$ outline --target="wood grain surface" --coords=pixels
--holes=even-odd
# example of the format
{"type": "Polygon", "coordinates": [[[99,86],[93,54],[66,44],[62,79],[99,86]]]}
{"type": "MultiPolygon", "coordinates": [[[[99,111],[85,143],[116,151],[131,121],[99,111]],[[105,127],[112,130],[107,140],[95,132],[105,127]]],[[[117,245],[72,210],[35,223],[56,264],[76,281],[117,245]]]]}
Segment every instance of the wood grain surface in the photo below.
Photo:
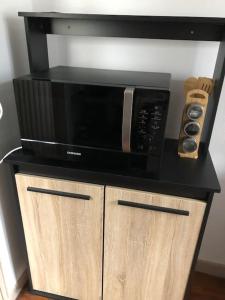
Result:
{"type": "Polygon", "coordinates": [[[33,285],[33,289],[76,299],[87,300],[96,300],[100,299],[102,292],[102,263],[103,217],[104,187],[96,185],[80,183],[71,181],[19,174],[16,174],[16,179],[20,205],[26,241],[32,280],[33,285]],[[26,191],[28,186],[45,189],[88,195],[91,197],[90,201],[31,192],[26,191]]]}
{"type": "Polygon", "coordinates": [[[182,300],[183,298],[196,244],[199,234],[205,208],[205,203],[199,201],[163,195],[112,187],[106,187],[105,220],[105,231],[104,274],[104,289],[103,296],[104,300],[182,300]],[[121,200],[189,211],[190,215],[185,216],[118,205],[118,200],[121,200]]]}

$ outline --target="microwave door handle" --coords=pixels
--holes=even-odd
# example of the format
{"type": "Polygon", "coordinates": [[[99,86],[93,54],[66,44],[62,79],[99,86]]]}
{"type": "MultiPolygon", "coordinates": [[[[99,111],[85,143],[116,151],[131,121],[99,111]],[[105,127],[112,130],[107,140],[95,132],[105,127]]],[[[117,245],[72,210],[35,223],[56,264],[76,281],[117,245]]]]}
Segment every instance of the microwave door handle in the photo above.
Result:
{"type": "Polygon", "coordinates": [[[122,131],[122,148],[123,152],[131,153],[131,133],[132,121],[133,103],[133,99],[135,88],[129,87],[127,87],[124,92],[123,109],[122,131]]]}

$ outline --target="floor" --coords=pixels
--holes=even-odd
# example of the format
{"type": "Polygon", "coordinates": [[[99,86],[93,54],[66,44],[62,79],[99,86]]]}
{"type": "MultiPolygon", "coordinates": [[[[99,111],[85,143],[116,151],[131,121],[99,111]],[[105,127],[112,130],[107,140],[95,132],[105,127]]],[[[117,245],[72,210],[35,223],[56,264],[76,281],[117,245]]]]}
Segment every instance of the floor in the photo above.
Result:
{"type": "Polygon", "coordinates": [[[192,283],[192,287],[191,296],[190,300],[225,300],[225,279],[223,279],[208,275],[201,273],[197,273],[197,271],[194,275],[192,283]]]}
{"type": "MultiPolygon", "coordinates": [[[[208,275],[196,272],[193,278],[191,296],[190,300],[225,300],[225,279],[222,279],[218,278],[208,275]]],[[[46,298],[37,296],[30,295],[25,289],[18,298],[18,300],[46,300],[46,298]]]]}

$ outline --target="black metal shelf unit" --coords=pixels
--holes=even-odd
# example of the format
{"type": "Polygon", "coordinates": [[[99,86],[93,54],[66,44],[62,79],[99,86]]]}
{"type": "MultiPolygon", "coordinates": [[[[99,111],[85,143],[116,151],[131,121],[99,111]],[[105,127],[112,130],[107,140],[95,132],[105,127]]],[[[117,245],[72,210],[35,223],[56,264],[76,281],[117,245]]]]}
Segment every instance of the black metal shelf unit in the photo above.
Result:
{"type": "Polygon", "coordinates": [[[198,41],[211,41],[220,42],[213,78],[215,81],[215,88],[210,100],[211,105],[208,106],[207,116],[206,116],[204,141],[201,143],[206,155],[209,146],[215,118],[220,97],[225,73],[225,18],[186,17],[140,16],[116,15],[77,14],[73,14],[50,12],[19,12],[19,16],[23,16],[25,21],[25,25],[29,58],[30,70],[32,74],[48,70],[49,66],[47,40],[47,34],[71,35],[84,36],[109,37],[134,38],[155,39],[185,40],[198,41]]]}
{"type": "MultiPolygon", "coordinates": [[[[192,273],[196,263],[211,205],[214,193],[220,192],[220,187],[208,149],[215,117],[223,83],[225,70],[225,19],[213,18],[167,17],[87,15],[52,13],[34,13],[22,12],[18,14],[24,17],[26,31],[30,68],[31,74],[35,75],[44,71],[48,74],[49,66],[47,40],[46,34],[98,36],[130,38],[163,39],[203,41],[215,41],[220,43],[214,74],[215,86],[212,98],[212,105],[207,123],[207,134],[205,142],[206,153],[197,160],[180,159],[177,154],[177,141],[167,140],[162,168],[162,175],[159,181],[142,174],[137,174],[124,169],[113,172],[101,166],[97,169],[89,169],[77,165],[73,165],[69,162],[62,162],[50,160],[43,160],[34,156],[26,155],[22,150],[12,154],[5,160],[10,166],[13,175],[16,172],[82,181],[104,185],[120,186],[135,189],[192,198],[207,202],[191,268],[192,273]]],[[[32,280],[30,276],[30,288],[33,293],[57,299],[65,299],[65,297],[44,293],[33,289],[32,280]]],[[[189,299],[190,277],[189,278],[184,299],[189,299]]]]}

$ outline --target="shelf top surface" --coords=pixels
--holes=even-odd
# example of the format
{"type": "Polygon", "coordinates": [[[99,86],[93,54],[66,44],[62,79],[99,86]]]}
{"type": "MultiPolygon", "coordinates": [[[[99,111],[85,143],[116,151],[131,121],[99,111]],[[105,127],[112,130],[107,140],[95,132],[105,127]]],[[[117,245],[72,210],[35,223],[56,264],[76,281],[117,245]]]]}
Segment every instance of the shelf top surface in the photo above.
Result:
{"type": "Polygon", "coordinates": [[[26,20],[26,30],[31,33],[36,30],[43,34],[69,35],[82,36],[109,37],[132,38],[157,39],[182,40],[203,41],[224,41],[225,23],[225,18],[207,17],[166,16],[123,15],[89,14],[81,14],[50,12],[19,12],[19,16],[23,16],[26,20]]]}
{"type": "Polygon", "coordinates": [[[152,187],[160,189],[162,187],[169,190],[178,189],[179,192],[191,190],[193,192],[220,192],[220,186],[209,152],[203,158],[203,156],[196,160],[190,159],[182,159],[177,156],[177,141],[173,140],[167,140],[165,150],[160,179],[154,179],[147,175],[140,174],[126,170],[111,171],[102,168],[90,169],[77,167],[75,163],[44,160],[33,156],[23,154],[21,150],[10,155],[5,161],[6,162],[12,165],[18,165],[31,166],[34,170],[40,166],[44,169],[52,168],[55,175],[58,168],[58,175],[62,172],[74,175],[74,180],[76,180],[77,176],[82,175],[84,179],[89,178],[91,182],[93,178],[93,183],[126,186],[146,190],[151,190],[152,187]]]}
{"type": "Polygon", "coordinates": [[[97,85],[112,86],[119,86],[124,87],[129,86],[140,87],[163,90],[170,90],[170,86],[171,74],[167,73],[147,72],[128,71],[116,70],[97,69],[91,68],[82,68],[63,66],[58,66],[49,69],[45,71],[33,74],[26,75],[17,79],[28,80],[45,80],[54,82],[97,85]]]}
{"type": "Polygon", "coordinates": [[[113,20],[142,21],[176,22],[195,23],[210,23],[225,24],[225,18],[211,17],[205,17],[171,16],[156,16],[134,15],[118,15],[96,14],[80,14],[70,13],[50,12],[19,12],[18,15],[24,17],[45,18],[49,18],[72,19],[84,19],[95,20],[93,19],[102,20],[113,20]]]}

